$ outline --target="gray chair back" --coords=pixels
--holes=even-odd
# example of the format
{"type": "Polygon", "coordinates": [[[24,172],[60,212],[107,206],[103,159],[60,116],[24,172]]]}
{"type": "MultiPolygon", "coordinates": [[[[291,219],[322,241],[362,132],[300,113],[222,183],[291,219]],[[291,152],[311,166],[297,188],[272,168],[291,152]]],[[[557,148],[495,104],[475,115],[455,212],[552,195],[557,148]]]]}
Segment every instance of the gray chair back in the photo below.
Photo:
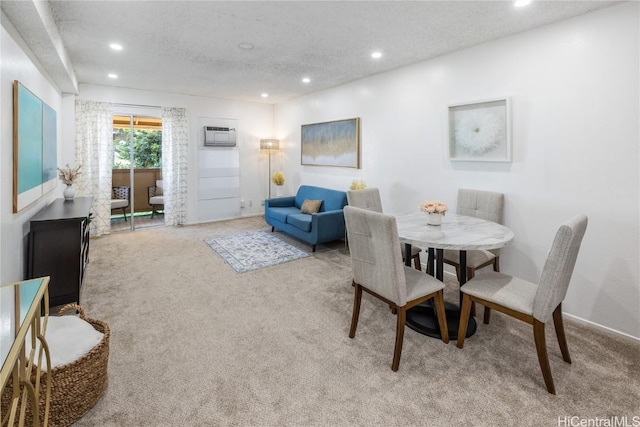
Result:
{"type": "Polygon", "coordinates": [[[396,219],[392,216],[347,205],[344,209],[354,281],[364,287],[393,302],[400,307],[405,305],[407,301],[406,280],[401,254],[397,249],[400,242],[398,236],[396,219]]]}
{"type": "Polygon", "coordinates": [[[456,210],[457,214],[476,217],[502,224],[503,220],[504,199],[504,195],[501,193],[477,190],[465,189],[458,189],[457,209],[456,210]]]}
{"type": "Polygon", "coordinates": [[[348,204],[352,206],[381,213],[383,212],[379,190],[378,188],[368,188],[360,190],[351,190],[347,191],[347,196],[348,204]]]}
{"type": "MultiPolygon", "coordinates": [[[[501,224],[503,223],[504,195],[501,193],[478,190],[466,189],[458,189],[458,195],[456,213],[462,215],[475,217],[487,220],[501,224]]],[[[489,251],[498,256],[501,251],[498,249],[492,249],[489,251]]]]}
{"type": "Polygon", "coordinates": [[[557,232],[543,269],[534,301],[533,312],[533,317],[544,323],[550,319],[555,309],[565,298],[582,240],[586,230],[588,219],[583,215],[578,215],[561,225],[557,232]]]}

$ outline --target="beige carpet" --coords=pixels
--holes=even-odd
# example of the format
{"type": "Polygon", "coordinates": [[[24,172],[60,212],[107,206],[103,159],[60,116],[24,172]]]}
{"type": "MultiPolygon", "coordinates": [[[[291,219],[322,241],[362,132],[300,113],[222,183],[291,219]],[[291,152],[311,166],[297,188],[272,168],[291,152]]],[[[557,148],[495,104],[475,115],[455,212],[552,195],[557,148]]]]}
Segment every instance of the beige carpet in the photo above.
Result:
{"type": "MultiPolygon", "coordinates": [[[[320,246],[311,257],[242,274],[235,273],[201,239],[254,230],[270,230],[260,217],[194,226],[143,230],[133,233],[119,233],[92,240],[89,266],[81,297],[88,316],[108,322],[112,332],[108,391],[95,407],[78,422],[78,426],[322,426],[514,425],[557,426],[559,417],[599,418],[640,416],[640,345],[567,320],[566,327],[573,365],[563,363],[551,326],[547,337],[557,396],[547,394],[539,368],[530,326],[494,312],[491,325],[479,325],[477,334],[466,340],[464,350],[407,329],[399,372],[391,372],[395,319],[387,307],[365,294],[356,339],[348,339],[353,294],[348,253],[343,242],[320,246]]],[[[458,296],[455,286],[448,284],[447,299],[454,302],[458,296]]],[[[286,240],[306,251],[310,248],[292,239],[286,240]]]]}

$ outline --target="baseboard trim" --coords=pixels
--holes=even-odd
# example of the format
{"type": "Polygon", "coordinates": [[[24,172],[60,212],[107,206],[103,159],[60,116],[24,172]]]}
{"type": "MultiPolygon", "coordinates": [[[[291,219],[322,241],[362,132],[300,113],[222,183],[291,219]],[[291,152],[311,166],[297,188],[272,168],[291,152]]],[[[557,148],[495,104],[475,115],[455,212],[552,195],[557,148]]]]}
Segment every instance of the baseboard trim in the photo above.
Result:
{"type": "Polygon", "coordinates": [[[599,324],[568,313],[564,312],[563,313],[564,316],[585,324],[605,332],[627,339],[640,343],[640,338],[619,331],[599,324]]]}

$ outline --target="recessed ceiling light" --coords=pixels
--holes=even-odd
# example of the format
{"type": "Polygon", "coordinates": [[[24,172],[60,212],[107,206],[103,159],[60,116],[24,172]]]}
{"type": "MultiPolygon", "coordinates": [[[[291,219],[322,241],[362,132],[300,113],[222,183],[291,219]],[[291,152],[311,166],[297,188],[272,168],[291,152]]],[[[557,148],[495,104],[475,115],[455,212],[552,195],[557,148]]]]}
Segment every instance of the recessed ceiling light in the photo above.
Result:
{"type": "Polygon", "coordinates": [[[109,72],[108,77],[112,79],[117,79],[118,77],[118,75],[114,73],[110,73],[109,72]]]}
{"type": "Polygon", "coordinates": [[[532,0],[516,0],[514,4],[515,7],[522,7],[527,5],[531,3],[532,0]]]}
{"type": "Polygon", "coordinates": [[[238,47],[245,50],[250,50],[254,48],[254,45],[250,43],[242,43],[238,44],[238,47]]]}
{"type": "Polygon", "coordinates": [[[267,93],[263,93],[260,95],[264,98],[267,98],[269,95],[267,93]]]}
{"type": "Polygon", "coordinates": [[[118,50],[118,51],[123,49],[122,45],[115,43],[113,43],[108,46],[114,50],[118,50]]]}
{"type": "Polygon", "coordinates": [[[310,83],[310,78],[306,77],[305,76],[302,80],[303,83],[310,83]]]}
{"type": "Polygon", "coordinates": [[[371,57],[374,59],[378,59],[382,57],[382,53],[378,51],[371,53],[371,57]]]}

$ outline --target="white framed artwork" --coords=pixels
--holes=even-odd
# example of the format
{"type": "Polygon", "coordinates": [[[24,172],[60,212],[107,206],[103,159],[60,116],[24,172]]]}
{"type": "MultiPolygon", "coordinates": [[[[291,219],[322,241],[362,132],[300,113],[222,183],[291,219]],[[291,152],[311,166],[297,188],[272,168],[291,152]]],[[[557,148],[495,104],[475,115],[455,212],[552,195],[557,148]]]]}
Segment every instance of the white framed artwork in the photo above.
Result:
{"type": "Polygon", "coordinates": [[[461,104],[453,104],[448,107],[448,152],[450,160],[456,161],[511,162],[511,145],[510,102],[509,98],[497,98],[461,104]]]}

